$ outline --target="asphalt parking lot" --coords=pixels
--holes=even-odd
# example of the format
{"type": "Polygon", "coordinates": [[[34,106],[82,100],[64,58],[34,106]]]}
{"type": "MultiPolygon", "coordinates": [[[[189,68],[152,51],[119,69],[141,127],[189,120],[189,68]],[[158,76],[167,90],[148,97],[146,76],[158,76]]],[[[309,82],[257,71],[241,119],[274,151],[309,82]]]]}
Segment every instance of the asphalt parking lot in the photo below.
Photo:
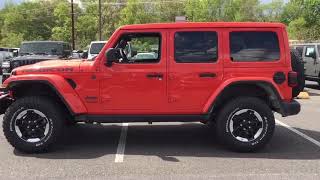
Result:
{"type": "Polygon", "coordinates": [[[320,87],[312,83],[307,83],[307,90],[310,95],[310,99],[299,100],[302,105],[302,111],[299,115],[286,118],[276,116],[278,122],[274,136],[270,143],[261,151],[254,153],[237,153],[231,152],[218,145],[211,129],[200,123],[155,123],[150,126],[146,123],[112,124],[100,125],[80,124],[69,129],[64,135],[62,143],[56,146],[54,152],[43,154],[24,154],[15,150],[7,143],[1,130],[0,135],[0,179],[135,179],[254,179],[320,179],[320,87]]]}

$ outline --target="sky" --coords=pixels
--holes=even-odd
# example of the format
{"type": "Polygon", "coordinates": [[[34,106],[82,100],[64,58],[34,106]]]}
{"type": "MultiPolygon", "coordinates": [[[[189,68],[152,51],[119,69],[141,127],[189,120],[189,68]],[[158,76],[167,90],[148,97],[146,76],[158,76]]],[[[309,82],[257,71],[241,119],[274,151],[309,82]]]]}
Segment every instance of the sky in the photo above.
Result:
{"type": "MultiPolygon", "coordinates": [[[[9,1],[16,3],[20,3],[26,0],[0,0],[0,9],[2,9],[3,8],[6,1],[8,1],[11,2],[9,1]]],[[[263,3],[267,3],[273,1],[271,0],[259,0],[263,3]]],[[[284,0],[286,2],[289,0],[284,0]]]]}

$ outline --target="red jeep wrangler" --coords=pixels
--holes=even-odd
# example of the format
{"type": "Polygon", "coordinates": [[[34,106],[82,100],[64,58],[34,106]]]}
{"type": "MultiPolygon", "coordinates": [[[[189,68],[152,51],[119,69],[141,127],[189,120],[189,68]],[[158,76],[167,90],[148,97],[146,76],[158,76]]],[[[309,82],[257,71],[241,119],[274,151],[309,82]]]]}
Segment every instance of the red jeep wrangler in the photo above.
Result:
{"type": "Polygon", "coordinates": [[[218,139],[230,149],[238,151],[253,151],[259,149],[271,139],[275,126],[274,111],[284,116],[296,115],[300,110],[300,104],[292,98],[297,95],[299,87],[299,73],[292,69],[291,58],[286,30],[284,24],[274,23],[171,23],[166,24],[151,24],[123,26],[114,33],[99,55],[93,60],[47,61],[16,68],[2,86],[1,111],[5,114],[3,120],[3,131],[8,141],[18,150],[31,153],[44,151],[57,141],[67,123],[83,122],[116,123],[123,122],[201,122],[206,123],[214,127],[218,139]]]}

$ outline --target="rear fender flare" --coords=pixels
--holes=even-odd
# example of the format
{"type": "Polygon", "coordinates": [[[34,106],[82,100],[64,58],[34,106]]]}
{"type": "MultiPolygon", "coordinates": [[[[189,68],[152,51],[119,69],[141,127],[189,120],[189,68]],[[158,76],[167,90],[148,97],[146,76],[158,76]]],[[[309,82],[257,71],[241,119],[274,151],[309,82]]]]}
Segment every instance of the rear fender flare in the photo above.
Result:
{"type": "Polygon", "coordinates": [[[231,86],[237,84],[248,84],[248,83],[257,85],[258,86],[265,90],[274,104],[272,105],[277,108],[281,108],[280,104],[278,104],[283,97],[280,90],[277,86],[273,81],[272,79],[264,78],[258,78],[260,79],[249,77],[243,77],[241,78],[233,78],[226,81],[217,88],[212,94],[209,98],[203,109],[203,113],[210,114],[214,107],[215,102],[216,102],[223,93],[224,90],[229,86],[231,86]]]}

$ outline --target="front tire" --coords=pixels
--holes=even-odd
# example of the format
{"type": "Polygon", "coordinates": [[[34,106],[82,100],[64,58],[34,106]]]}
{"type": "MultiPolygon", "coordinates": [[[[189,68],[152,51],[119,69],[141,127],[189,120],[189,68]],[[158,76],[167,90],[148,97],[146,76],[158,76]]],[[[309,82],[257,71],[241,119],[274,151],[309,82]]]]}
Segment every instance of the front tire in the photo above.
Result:
{"type": "Polygon", "coordinates": [[[58,107],[59,107],[55,102],[45,97],[26,97],[16,100],[7,110],[4,116],[3,121],[3,128],[4,134],[9,143],[18,150],[23,152],[30,153],[38,153],[48,151],[51,146],[56,143],[60,135],[62,134],[64,122],[62,118],[62,114],[58,107]]]}
{"type": "Polygon", "coordinates": [[[239,97],[229,102],[223,107],[218,116],[216,123],[216,130],[218,138],[223,145],[230,149],[234,151],[241,152],[250,152],[255,151],[261,148],[267,144],[273,135],[275,126],[275,120],[272,111],[267,104],[263,101],[257,98],[253,97],[239,97]]]}

